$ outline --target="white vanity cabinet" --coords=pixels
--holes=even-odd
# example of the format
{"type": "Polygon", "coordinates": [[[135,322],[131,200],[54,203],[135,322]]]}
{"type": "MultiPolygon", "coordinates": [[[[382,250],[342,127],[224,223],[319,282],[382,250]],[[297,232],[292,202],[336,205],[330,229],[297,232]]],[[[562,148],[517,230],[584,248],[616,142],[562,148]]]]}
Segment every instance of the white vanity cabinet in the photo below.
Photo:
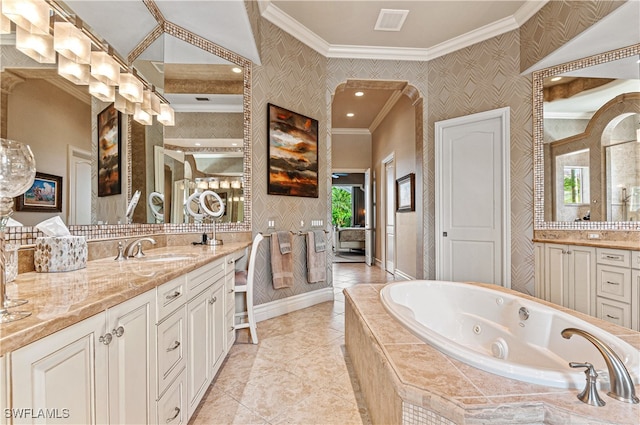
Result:
{"type": "Polygon", "coordinates": [[[601,248],[597,248],[597,317],[615,324],[631,328],[632,322],[631,302],[632,298],[631,290],[632,286],[631,263],[631,251],[614,249],[601,248]]]}
{"type": "Polygon", "coordinates": [[[152,422],[156,416],[154,397],[151,393],[152,383],[155,379],[155,356],[151,355],[155,349],[153,326],[155,298],[153,293],[145,293],[17,350],[11,353],[12,393],[12,409],[35,409],[29,412],[25,410],[21,418],[14,416],[13,423],[34,423],[34,417],[44,415],[56,418],[61,422],[90,424],[99,423],[126,424],[140,424],[152,422]]]}
{"type": "Polygon", "coordinates": [[[187,303],[187,327],[188,331],[187,366],[187,377],[186,381],[188,402],[187,420],[191,417],[213,379],[224,357],[226,333],[224,326],[224,293],[225,259],[223,258],[188,274],[187,279],[188,293],[191,294],[187,303]]]}
{"type": "Polygon", "coordinates": [[[631,296],[631,312],[632,328],[635,330],[640,331],[640,251],[632,251],[631,260],[632,269],[631,296]]]}
{"type": "Polygon", "coordinates": [[[596,272],[596,261],[595,248],[591,247],[546,243],[544,247],[544,268],[543,272],[536,264],[536,275],[544,276],[543,284],[536,285],[541,288],[543,293],[541,297],[546,300],[590,315],[595,314],[596,306],[596,297],[594,284],[596,272]]]}

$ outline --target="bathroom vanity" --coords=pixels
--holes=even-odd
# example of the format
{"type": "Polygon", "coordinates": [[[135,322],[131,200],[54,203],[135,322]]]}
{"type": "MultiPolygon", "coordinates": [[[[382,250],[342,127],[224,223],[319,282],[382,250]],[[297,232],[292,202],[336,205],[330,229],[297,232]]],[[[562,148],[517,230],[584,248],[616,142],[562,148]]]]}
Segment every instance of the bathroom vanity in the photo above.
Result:
{"type": "Polygon", "coordinates": [[[637,242],[590,242],[570,240],[553,240],[535,239],[535,268],[536,296],[555,304],[570,308],[612,323],[640,331],[640,252],[637,242]]]}
{"type": "Polygon", "coordinates": [[[35,418],[56,418],[58,423],[91,423],[138,424],[153,423],[186,424],[197,407],[235,340],[234,322],[235,306],[234,288],[235,261],[244,255],[249,243],[237,242],[214,247],[204,246],[167,247],[148,251],[145,258],[115,262],[112,258],[89,261],[86,269],[66,273],[46,274],[32,272],[19,275],[10,295],[30,300],[22,309],[33,311],[27,319],[0,325],[0,401],[2,413],[0,423],[33,423],[35,418]]]}

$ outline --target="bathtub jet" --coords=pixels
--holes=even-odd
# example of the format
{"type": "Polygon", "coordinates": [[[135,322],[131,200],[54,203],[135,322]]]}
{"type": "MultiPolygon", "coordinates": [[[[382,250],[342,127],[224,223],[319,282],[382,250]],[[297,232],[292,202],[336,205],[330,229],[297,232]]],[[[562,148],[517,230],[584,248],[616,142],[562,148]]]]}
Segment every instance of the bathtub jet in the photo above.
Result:
{"type": "Polygon", "coordinates": [[[583,373],[569,366],[569,362],[584,361],[593,364],[599,377],[598,384],[602,387],[608,387],[609,371],[603,356],[591,342],[582,338],[566,339],[560,334],[566,328],[579,328],[594,336],[615,351],[635,382],[639,382],[640,370],[640,358],[638,350],[619,338],[575,316],[520,296],[515,291],[493,289],[485,285],[440,281],[417,280],[391,283],[381,290],[380,297],[385,309],[405,327],[425,342],[447,355],[477,368],[505,377],[531,383],[561,388],[583,388],[585,381],[583,373]]]}

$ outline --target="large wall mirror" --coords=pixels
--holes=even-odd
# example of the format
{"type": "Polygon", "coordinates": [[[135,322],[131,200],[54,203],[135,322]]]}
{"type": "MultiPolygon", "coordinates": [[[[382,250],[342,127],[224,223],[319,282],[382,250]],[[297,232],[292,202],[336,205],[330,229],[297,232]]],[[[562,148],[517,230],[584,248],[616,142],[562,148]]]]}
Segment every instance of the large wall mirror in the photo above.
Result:
{"type": "MultiPolygon", "coordinates": [[[[141,125],[126,114],[120,114],[119,128],[121,141],[121,189],[111,196],[98,196],[96,192],[97,115],[109,105],[90,97],[87,86],[76,85],[58,76],[56,64],[41,64],[21,54],[15,47],[15,37],[4,35],[1,42],[4,136],[30,142],[34,151],[38,170],[63,177],[65,187],[62,211],[55,213],[17,212],[15,217],[29,227],[53,215],[60,215],[68,226],[89,235],[96,225],[128,224],[155,224],[159,227],[144,227],[150,231],[200,231],[202,224],[212,223],[199,215],[196,207],[186,208],[193,195],[209,189],[218,193],[225,204],[225,214],[216,221],[220,231],[249,231],[251,227],[250,191],[251,181],[250,122],[251,62],[243,57],[168,22],[163,22],[162,29],[153,21],[155,28],[142,43],[137,44],[126,59],[139,75],[170,103],[175,111],[175,125],[165,127],[154,120],[152,125],[141,125]],[[140,194],[138,203],[128,221],[124,214],[135,192],[140,194]]],[[[100,26],[110,26],[108,13],[83,13],[75,8],[91,7],[92,2],[70,1],[64,9],[78,14],[94,33],[107,40],[100,32],[100,26]]]]}
{"type": "Polygon", "coordinates": [[[538,71],[533,74],[534,137],[535,229],[577,229],[640,230],[640,44],[538,71]]]}

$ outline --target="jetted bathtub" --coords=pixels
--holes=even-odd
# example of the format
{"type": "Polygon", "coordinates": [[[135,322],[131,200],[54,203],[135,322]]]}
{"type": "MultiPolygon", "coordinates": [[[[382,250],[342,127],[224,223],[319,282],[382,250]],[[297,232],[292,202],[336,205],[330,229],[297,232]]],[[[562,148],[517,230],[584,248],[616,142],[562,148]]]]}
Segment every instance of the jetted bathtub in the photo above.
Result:
{"type": "Polygon", "coordinates": [[[599,383],[608,382],[608,372],[603,357],[591,343],[578,335],[566,340],[560,335],[564,328],[577,328],[587,331],[611,347],[624,363],[634,382],[640,382],[640,358],[639,351],[624,341],[578,318],[548,306],[520,297],[512,291],[505,292],[474,284],[439,281],[416,280],[389,284],[382,289],[380,295],[383,304],[389,313],[414,334],[443,353],[477,368],[502,376],[527,382],[561,388],[585,388],[585,378],[584,369],[573,369],[568,366],[568,362],[590,362],[597,370],[599,383]]]}

